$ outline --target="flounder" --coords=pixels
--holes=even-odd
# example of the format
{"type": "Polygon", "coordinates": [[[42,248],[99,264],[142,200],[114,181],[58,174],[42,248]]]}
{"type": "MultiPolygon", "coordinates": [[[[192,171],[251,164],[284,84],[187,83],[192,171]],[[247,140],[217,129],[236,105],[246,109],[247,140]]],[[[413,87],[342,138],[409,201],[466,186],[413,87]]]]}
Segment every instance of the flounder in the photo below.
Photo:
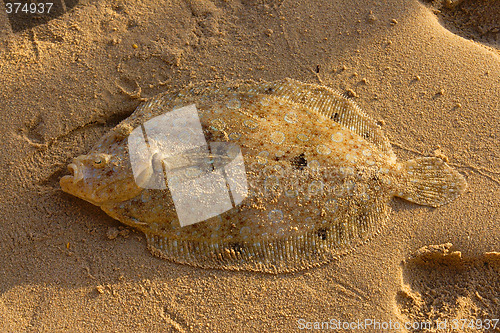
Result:
{"type": "Polygon", "coordinates": [[[390,144],[378,125],[356,106],[354,102],[329,88],[286,79],[274,82],[247,82],[227,84],[220,86],[209,84],[186,88],[174,93],[163,93],[140,105],[131,116],[123,121],[102,138],[87,155],[77,156],[69,166],[74,175],[64,176],[60,182],[62,190],[100,207],[112,217],[145,233],[149,249],[156,255],[176,262],[211,268],[259,271],[273,273],[297,271],[325,263],[352,249],[376,235],[386,223],[389,211],[388,201],[397,196],[418,204],[437,207],[456,199],[466,188],[465,178],[440,159],[432,157],[418,158],[401,163],[397,161],[390,144]]]}

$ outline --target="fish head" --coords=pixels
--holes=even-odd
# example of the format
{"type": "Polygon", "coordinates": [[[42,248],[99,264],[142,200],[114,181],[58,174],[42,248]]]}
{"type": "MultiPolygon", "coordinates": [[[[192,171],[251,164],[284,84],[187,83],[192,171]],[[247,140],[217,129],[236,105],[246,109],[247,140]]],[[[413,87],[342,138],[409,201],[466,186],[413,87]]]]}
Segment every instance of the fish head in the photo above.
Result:
{"type": "Polygon", "coordinates": [[[108,203],[126,201],[136,196],[143,190],[136,185],[128,159],[125,159],[119,155],[109,154],[101,152],[96,152],[85,155],[81,155],[73,159],[73,161],[68,166],[69,171],[73,174],[62,177],[60,181],[60,185],[63,191],[78,197],[98,206],[108,203]]]}

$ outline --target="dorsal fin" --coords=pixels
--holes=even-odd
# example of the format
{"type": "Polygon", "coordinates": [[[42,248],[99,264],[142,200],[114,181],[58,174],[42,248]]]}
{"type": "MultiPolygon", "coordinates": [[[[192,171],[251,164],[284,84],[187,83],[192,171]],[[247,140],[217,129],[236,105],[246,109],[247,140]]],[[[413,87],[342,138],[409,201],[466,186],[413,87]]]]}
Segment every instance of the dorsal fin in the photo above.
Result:
{"type": "Polygon", "coordinates": [[[163,93],[146,102],[137,108],[131,118],[136,118],[145,113],[160,114],[164,112],[166,106],[172,107],[175,100],[184,98],[188,98],[205,94],[210,95],[224,93],[246,93],[270,95],[294,103],[302,105],[329,118],[364,138],[390,157],[395,157],[389,141],[384,135],[380,127],[356,105],[357,104],[329,87],[307,84],[288,78],[283,80],[271,82],[239,81],[228,83],[223,83],[218,86],[213,82],[202,83],[194,87],[187,87],[176,93],[163,93]]]}
{"type": "Polygon", "coordinates": [[[384,135],[380,127],[368,116],[351,100],[343,96],[339,93],[327,87],[310,84],[306,84],[292,79],[286,79],[263,85],[268,93],[282,99],[303,105],[321,114],[338,123],[362,137],[373,144],[383,152],[392,156],[393,152],[389,141],[384,135]]]}

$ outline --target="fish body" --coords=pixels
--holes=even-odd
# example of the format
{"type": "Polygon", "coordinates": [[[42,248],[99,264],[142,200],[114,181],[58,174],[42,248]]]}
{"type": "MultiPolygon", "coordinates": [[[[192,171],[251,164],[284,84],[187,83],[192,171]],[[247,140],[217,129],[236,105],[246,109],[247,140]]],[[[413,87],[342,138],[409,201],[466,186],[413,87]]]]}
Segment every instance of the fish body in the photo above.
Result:
{"type": "Polygon", "coordinates": [[[240,269],[275,273],[296,271],[325,263],[352,249],[376,235],[386,223],[389,212],[388,202],[395,196],[420,204],[436,207],[450,202],[463,192],[466,186],[464,178],[440,159],[431,157],[398,162],[389,142],[377,124],[349,99],[328,88],[287,79],[275,82],[227,84],[223,86],[203,85],[173,93],[160,94],[137,108],[135,112],[102,138],[88,154],[75,158],[69,167],[73,174],[62,178],[60,183],[63,190],[99,206],[112,217],[145,233],[150,250],[156,255],[178,262],[209,268],[240,269]]]}

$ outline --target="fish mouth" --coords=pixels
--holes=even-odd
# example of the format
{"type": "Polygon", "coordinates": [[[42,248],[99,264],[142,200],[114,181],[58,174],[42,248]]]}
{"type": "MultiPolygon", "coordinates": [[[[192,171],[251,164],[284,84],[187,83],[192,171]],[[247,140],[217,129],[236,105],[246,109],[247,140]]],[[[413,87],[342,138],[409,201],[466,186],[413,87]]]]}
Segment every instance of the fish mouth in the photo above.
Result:
{"type": "Polygon", "coordinates": [[[72,160],[74,161],[68,165],[68,169],[71,173],[71,175],[67,175],[61,178],[61,182],[68,183],[76,184],[81,181],[84,177],[83,172],[83,167],[82,160],[85,156],[80,156],[72,160]]]}
{"type": "Polygon", "coordinates": [[[63,176],[59,181],[62,191],[68,193],[93,204],[99,206],[99,202],[97,202],[93,196],[89,196],[85,191],[84,186],[82,183],[84,177],[83,176],[82,168],[79,168],[77,163],[72,163],[68,165],[68,170],[73,174],[63,176]]]}
{"type": "Polygon", "coordinates": [[[68,165],[68,170],[74,175],[71,175],[74,185],[83,179],[83,174],[81,166],[80,169],[76,163],[72,163],[68,165]]]}

